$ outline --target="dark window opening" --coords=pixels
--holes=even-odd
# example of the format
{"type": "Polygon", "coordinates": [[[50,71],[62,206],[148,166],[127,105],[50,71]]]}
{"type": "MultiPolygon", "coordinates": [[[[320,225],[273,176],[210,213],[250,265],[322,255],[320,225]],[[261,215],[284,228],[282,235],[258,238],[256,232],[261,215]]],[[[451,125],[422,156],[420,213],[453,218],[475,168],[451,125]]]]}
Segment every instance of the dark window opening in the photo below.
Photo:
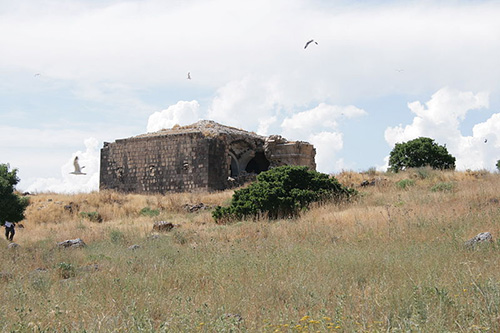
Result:
{"type": "Polygon", "coordinates": [[[248,163],[245,169],[246,172],[250,173],[254,173],[258,174],[263,171],[267,171],[269,167],[270,163],[265,156],[264,152],[259,152],[255,154],[255,155],[248,163]]]}

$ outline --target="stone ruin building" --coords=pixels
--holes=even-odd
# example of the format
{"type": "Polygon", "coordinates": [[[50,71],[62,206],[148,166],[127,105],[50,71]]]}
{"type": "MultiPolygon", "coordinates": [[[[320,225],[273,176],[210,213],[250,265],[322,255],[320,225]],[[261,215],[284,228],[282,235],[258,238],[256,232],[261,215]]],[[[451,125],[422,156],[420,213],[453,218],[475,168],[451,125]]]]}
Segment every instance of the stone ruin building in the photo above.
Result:
{"type": "Polygon", "coordinates": [[[293,142],[276,135],[265,137],[244,130],[222,125],[212,121],[203,120],[191,125],[181,127],[177,125],[172,128],[124,139],[119,139],[112,143],[104,143],[101,153],[100,172],[100,190],[110,189],[122,192],[139,193],[158,193],[192,191],[210,191],[227,189],[243,183],[261,172],[273,167],[284,165],[300,165],[315,170],[315,148],[307,142],[297,141],[293,142]]]}

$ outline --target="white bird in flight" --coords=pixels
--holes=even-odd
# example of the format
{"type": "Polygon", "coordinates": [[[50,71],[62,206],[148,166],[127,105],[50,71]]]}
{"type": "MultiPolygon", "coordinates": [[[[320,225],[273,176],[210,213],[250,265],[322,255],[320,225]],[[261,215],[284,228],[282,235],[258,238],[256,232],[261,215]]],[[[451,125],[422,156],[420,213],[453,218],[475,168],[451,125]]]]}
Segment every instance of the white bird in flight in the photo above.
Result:
{"type": "Polygon", "coordinates": [[[70,174],[81,175],[86,175],[86,173],[84,173],[80,170],[86,166],[80,167],[80,166],[78,162],[78,156],[76,156],[73,163],[74,167],[74,171],[72,172],[70,172],[70,174]]]}
{"type": "Polygon", "coordinates": [[[312,39],[310,40],[305,44],[304,49],[306,49],[310,43],[314,42],[317,46],[318,44],[318,43],[312,39]]]}

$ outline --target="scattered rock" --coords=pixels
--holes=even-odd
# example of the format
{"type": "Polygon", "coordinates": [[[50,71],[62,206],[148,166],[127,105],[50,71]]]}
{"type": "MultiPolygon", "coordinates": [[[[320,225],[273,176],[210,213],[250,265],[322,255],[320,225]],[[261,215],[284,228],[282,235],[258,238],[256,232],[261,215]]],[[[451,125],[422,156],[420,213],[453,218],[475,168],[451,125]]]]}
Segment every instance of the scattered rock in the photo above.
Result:
{"type": "Polygon", "coordinates": [[[78,204],[73,203],[75,202],[70,202],[69,204],[64,206],[64,210],[70,212],[68,213],[72,213],[78,210],[79,209],[78,204]]]}
{"type": "Polygon", "coordinates": [[[47,269],[45,268],[38,267],[40,268],[37,268],[32,272],[41,273],[47,272],[47,269]]]}
{"type": "Polygon", "coordinates": [[[368,180],[364,180],[360,185],[361,187],[372,186],[376,185],[376,182],[374,178],[373,180],[369,181],[368,180]]]}
{"type": "Polygon", "coordinates": [[[162,232],[167,232],[171,230],[175,227],[177,226],[170,222],[162,221],[158,221],[154,223],[153,227],[153,231],[162,232]]]}
{"type": "Polygon", "coordinates": [[[130,246],[127,248],[130,250],[136,250],[140,248],[140,245],[134,244],[130,246]]]}
{"type": "Polygon", "coordinates": [[[160,235],[154,234],[149,236],[146,238],[149,240],[155,240],[160,238],[160,235]]]}
{"type": "Polygon", "coordinates": [[[241,322],[243,319],[241,315],[239,314],[226,313],[225,315],[224,313],[224,318],[228,319],[232,319],[236,321],[237,322],[241,322]]]}
{"type": "Polygon", "coordinates": [[[9,248],[7,249],[16,249],[20,247],[20,245],[16,243],[9,243],[7,247],[9,248]]]}
{"type": "Polygon", "coordinates": [[[62,248],[66,248],[71,247],[78,248],[85,247],[86,245],[83,240],[82,240],[79,238],[76,239],[68,240],[61,242],[57,243],[57,247],[62,248]]]}
{"type": "Polygon", "coordinates": [[[465,242],[465,246],[469,248],[474,248],[477,244],[482,243],[489,242],[493,242],[493,238],[490,232],[482,232],[477,235],[469,240],[465,242]]]}
{"type": "Polygon", "coordinates": [[[198,203],[200,204],[191,205],[189,204],[185,204],[184,207],[185,210],[192,213],[201,210],[206,210],[212,208],[209,206],[207,206],[202,203],[198,203]]]}
{"type": "Polygon", "coordinates": [[[500,202],[498,198],[491,198],[489,201],[490,204],[499,204],[500,202]]]}
{"type": "Polygon", "coordinates": [[[83,266],[78,269],[81,272],[92,272],[99,271],[100,269],[98,264],[88,264],[90,265],[83,266]]]}

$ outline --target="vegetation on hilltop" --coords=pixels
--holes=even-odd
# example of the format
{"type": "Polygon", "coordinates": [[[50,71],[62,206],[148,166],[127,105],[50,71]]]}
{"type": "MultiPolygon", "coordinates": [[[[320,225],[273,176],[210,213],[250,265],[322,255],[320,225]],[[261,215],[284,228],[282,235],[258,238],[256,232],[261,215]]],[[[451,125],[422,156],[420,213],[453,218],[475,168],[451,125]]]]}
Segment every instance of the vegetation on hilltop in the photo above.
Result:
{"type": "Polygon", "coordinates": [[[231,220],[240,220],[244,218],[251,218],[261,215],[265,215],[269,218],[273,219],[297,216],[299,212],[309,207],[310,203],[328,200],[342,201],[348,199],[356,194],[355,189],[350,189],[340,184],[335,177],[309,169],[304,166],[282,166],[260,173],[257,177],[257,181],[242,189],[236,190],[228,207],[217,206],[212,215],[216,222],[231,220]]]}
{"type": "Polygon", "coordinates": [[[429,166],[434,169],[455,169],[455,157],[448,153],[446,146],[438,145],[432,138],[420,137],[419,138],[402,143],[397,143],[390,154],[389,161],[389,170],[395,172],[396,172],[410,168],[416,168],[429,166]]]}
{"type": "Polygon", "coordinates": [[[9,170],[9,164],[0,164],[0,225],[3,225],[5,221],[16,222],[21,221],[24,217],[24,212],[29,203],[28,198],[17,195],[14,190],[19,181],[17,174],[17,169],[9,170]]]}

